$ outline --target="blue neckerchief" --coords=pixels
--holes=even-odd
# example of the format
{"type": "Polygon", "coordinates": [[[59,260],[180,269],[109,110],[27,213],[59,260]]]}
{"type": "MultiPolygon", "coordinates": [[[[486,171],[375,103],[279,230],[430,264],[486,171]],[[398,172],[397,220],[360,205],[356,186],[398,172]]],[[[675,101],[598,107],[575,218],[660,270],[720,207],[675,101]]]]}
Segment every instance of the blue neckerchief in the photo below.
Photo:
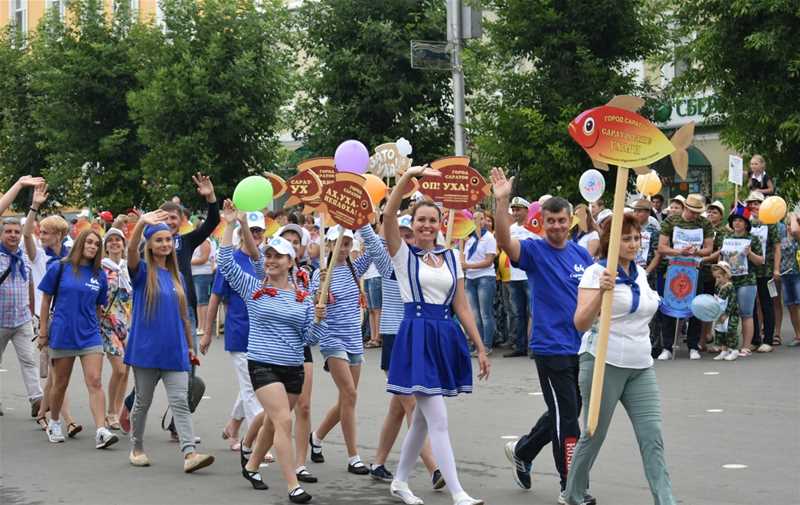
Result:
{"type": "Polygon", "coordinates": [[[48,258],[47,263],[48,265],[54,261],[58,261],[64,258],[69,255],[70,249],[66,245],[66,238],[61,242],[61,246],[59,254],[57,254],[49,247],[45,247],[44,251],[48,258]]]}
{"type": "MultiPolygon", "coordinates": [[[[629,313],[633,313],[638,309],[640,298],[640,289],[636,281],[638,276],[638,270],[637,265],[632,261],[629,267],[631,271],[630,275],[626,274],[624,270],[621,266],[617,266],[617,271],[616,284],[625,284],[630,286],[632,294],[632,303],[629,313]]],[[[607,268],[607,259],[603,259],[598,263],[607,268]]]]}
{"type": "Polygon", "coordinates": [[[475,242],[471,246],[467,254],[467,259],[471,259],[475,253],[477,249],[480,240],[487,231],[486,229],[482,228],[472,233],[475,238],[475,242]]]}
{"type": "Polygon", "coordinates": [[[23,257],[22,249],[18,248],[16,252],[12,252],[5,247],[1,242],[0,245],[0,252],[1,252],[9,256],[10,261],[10,265],[11,275],[15,274],[15,270],[19,272],[23,280],[27,280],[27,276],[25,263],[23,257]]]}

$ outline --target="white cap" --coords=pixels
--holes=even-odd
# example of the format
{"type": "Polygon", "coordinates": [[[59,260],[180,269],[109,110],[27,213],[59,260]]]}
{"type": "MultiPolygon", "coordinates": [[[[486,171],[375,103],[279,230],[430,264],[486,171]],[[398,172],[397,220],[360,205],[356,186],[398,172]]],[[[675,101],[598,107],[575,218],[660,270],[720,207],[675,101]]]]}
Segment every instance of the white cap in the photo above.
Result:
{"type": "Polygon", "coordinates": [[[292,231],[298,234],[301,241],[301,246],[306,246],[307,242],[306,235],[304,231],[307,233],[307,231],[297,224],[291,223],[285,225],[278,230],[276,234],[278,236],[282,236],[284,232],[288,231],[292,231]]]}
{"type": "Polygon", "coordinates": [[[104,246],[107,240],[110,236],[116,236],[120,237],[123,241],[123,242],[127,243],[127,239],[125,238],[124,234],[120,229],[112,227],[105,234],[103,238],[103,242],[104,246]]]}
{"type": "Polygon", "coordinates": [[[401,228],[405,228],[412,229],[412,219],[410,215],[404,215],[399,218],[398,222],[398,226],[401,228]]]}
{"type": "Polygon", "coordinates": [[[609,209],[603,209],[602,211],[598,213],[597,218],[597,222],[598,224],[602,223],[605,219],[610,217],[613,215],[613,211],[609,209]]]}
{"type": "Polygon", "coordinates": [[[542,195],[538,200],[539,205],[543,205],[548,199],[552,198],[552,195],[548,194],[544,194],[546,195],[542,195]]]}
{"type": "Polygon", "coordinates": [[[246,212],[248,228],[259,228],[266,231],[266,226],[264,216],[262,212],[246,212]]]}
{"type": "Polygon", "coordinates": [[[291,243],[287,240],[279,236],[274,236],[266,243],[266,249],[273,249],[277,252],[282,255],[287,255],[294,259],[295,257],[295,252],[294,248],[291,243]]]}
{"type": "MultiPolygon", "coordinates": [[[[326,240],[333,241],[337,240],[343,228],[339,224],[330,228],[326,234],[326,240]]],[[[344,236],[353,239],[354,235],[353,231],[348,229],[344,229],[344,236]]]]}

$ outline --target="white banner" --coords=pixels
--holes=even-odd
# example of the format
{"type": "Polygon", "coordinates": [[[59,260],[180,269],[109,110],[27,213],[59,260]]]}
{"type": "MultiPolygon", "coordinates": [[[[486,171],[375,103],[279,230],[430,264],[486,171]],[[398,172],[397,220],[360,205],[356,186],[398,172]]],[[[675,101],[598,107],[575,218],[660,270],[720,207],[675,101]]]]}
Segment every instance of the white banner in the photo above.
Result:
{"type": "Polygon", "coordinates": [[[741,186],[743,185],[743,160],[741,157],[733,155],[729,155],[729,182],[741,186]]]}

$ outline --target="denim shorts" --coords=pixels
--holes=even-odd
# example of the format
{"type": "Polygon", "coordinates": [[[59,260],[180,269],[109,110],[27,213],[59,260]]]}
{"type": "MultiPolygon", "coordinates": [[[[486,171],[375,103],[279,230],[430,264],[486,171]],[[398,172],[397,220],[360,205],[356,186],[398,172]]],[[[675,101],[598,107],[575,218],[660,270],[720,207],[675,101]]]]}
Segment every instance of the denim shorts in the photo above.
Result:
{"type": "Polygon", "coordinates": [[[213,274],[200,274],[192,276],[195,287],[197,298],[197,305],[208,305],[210,297],[214,276],[213,274]]]}
{"type": "Polygon", "coordinates": [[[354,354],[341,350],[328,350],[330,351],[321,350],[321,353],[325,362],[330,358],[334,358],[343,360],[348,361],[350,366],[358,366],[363,364],[365,360],[363,354],[354,354]]]}
{"type": "Polygon", "coordinates": [[[737,301],[739,308],[739,313],[741,318],[753,318],[757,288],[755,285],[739,286],[736,291],[737,301]]]}
{"type": "Polygon", "coordinates": [[[382,277],[374,277],[376,278],[366,279],[364,284],[366,293],[368,309],[382,309],[382,277]]]}
{"type": "Polygon", "coordinates": [[[800,305],[800,274],[784,274],[781,278],[782,289],[783,293],[784,303],[785,306],[800,305]]]}
{"type": "Polygon", "coordinates": [[[298,366],[289,366],[269,364],[251,360],[248,360],[248,371],[254,392],[263,387],[278,382],[283,384],[287,393],[297,395],[301,394],[304,380],[304,369],[302,365],[298,366]]]}

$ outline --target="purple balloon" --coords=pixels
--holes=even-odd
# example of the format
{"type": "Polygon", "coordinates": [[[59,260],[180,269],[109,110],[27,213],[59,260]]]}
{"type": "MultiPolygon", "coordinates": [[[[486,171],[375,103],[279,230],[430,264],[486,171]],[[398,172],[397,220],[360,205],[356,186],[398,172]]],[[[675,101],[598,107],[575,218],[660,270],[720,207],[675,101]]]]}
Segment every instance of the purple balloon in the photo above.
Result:
{"type": "Polygon", "coordinates": [[[360,142],[356,140],[347,140],[338,146],[335,153],[335,167],[338,172],[349,172],[359,174],[364,174],[367,170],[369,162],[369,154],[367,148],[360,142]]]}

